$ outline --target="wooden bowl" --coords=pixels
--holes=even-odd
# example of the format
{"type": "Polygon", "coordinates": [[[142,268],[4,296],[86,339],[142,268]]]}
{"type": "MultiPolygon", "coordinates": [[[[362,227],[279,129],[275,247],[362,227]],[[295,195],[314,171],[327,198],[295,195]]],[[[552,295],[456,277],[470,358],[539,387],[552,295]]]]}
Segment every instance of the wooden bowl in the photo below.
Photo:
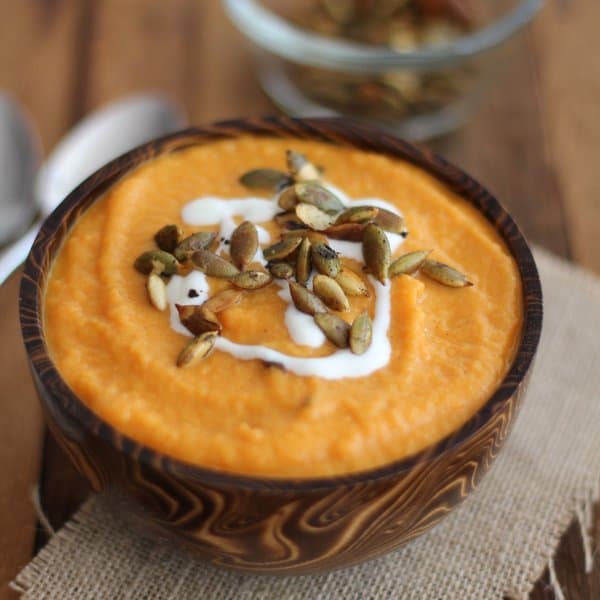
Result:
{"type": "Polygon", "coordinates": [[[21,286],[20,303],[21,326],[33,376],[52,433],[96,491],[109,487],[134,500],[150,519],[145,522],[163,525],[215,564],[253,572],[299,574],[347,566],[395,549],[429,529],[473,490],[502,447],[517,413],[541,332],[542,296],[537,270],[528,245],[513,220],[493,196],[464,172],[428,151],[378,131],[340,119],[294,119],[277,117],[251,120],[235,120],[183,131],[141,146],[106,165],[74,190],[44,224],[27,260],[21,286]],[[515,360],[498,389],[470,420],[452,435],[414,456],[372,470],[340,476],[308,479],[281,479],[241,476],[190,465],[149,448],[120,433],[85,406],[62,379],[48,355],[43,326],[43,295],[49,268],[61,243],[80,215],[113,184],[145,160],[193,145],[248,133],[264,136],[281,136],[312,139],[351,146],[404,159],[428,171],[478,208],[500,233],[517,262],[522,281],[524,304],[523,332],[515,360]]]}

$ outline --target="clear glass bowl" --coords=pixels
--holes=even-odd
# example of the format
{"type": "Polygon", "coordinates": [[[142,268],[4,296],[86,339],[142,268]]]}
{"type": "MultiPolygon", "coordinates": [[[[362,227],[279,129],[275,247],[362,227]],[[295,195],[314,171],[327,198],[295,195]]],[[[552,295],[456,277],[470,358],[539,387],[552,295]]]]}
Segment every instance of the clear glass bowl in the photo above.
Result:
{"type": "MultiPolygon", "coordinates": [[[[367,9],[352,22],[341,24],[324,11],[323,5],[349,5],[349,1],[327,2],[316,0],[222,0],[232,21],[253,44],[261,86],[282,110],[296,116],[322,116],[345,115],[378,124],[405,138],[420,140],[447,133],[462,124],[493,82],[501,77],[499,48],[531,20],[543,4],[543,0],[494,0],[477,3],[472,22],[456,24],[439,17],[409,22],[399,13],[372,15],[367,9]]],[[[371,0],[370,6],[403,4],[400,0],[383,2],[371,0]]]]}

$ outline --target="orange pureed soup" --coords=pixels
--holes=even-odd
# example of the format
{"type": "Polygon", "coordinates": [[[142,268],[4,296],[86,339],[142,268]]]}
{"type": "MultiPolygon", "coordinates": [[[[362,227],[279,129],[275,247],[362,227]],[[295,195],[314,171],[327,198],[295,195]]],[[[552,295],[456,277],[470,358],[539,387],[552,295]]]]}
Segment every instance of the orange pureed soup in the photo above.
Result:
{"type": "MultiPolygon", "coordinates": [[[[484,404],[507,373],[521,335],[522,293],[517,266],[498,234],[478,211],[424,171],[408,163],[372,153],[310,141],[247,137],[196,146],[146,162],[117,184],[79,219],[55,260],[46,288],[44,318],[50,353],[64,379],[84,403],[122,433],[174,457],[201,466],[252,475],[307,477],[346,473],[378,466],[413,454],[456,430],[484,404]],[[370,296],[348,296],[350,310],[334,313],[349,323],[365,309],[374,320],[373,346],[363,358],[312,335],[312,316],[296,323],[295,338],[289,325],[296,317],[283,280],[244,294],[242,301],[219,314],[222,342],[238,349],[260,345],[268,354],[240,357],[219,344],[208,357],[178,368],[175,361],[189,338],[176,322],[174,306],[162,312],[149,303],[145,277],[132,268],[136,256],[154,248],[153,235],[166,224],[178,224],[185,234],[219,230],[219,224],[189,224],[209,212],[204,207],[254,198],[278,204],[273,191],[248,189],[239,182],[240,174],[261,166],[285,170],[287,148],[303,153],[323,170],[324,182],[354,205],[385,201],[402,213],[409,233],[405,240],[392,234],[393,258],[416,250],[433,250],[429,258],[446,263],[465,273],[474,286],[455,288],[445,286],[419,272],[393,277],[383,286],[366,274],[356,255],[341,250],[341,262],[366,282],[370,296]],[[291,361],[265,360],[273,350],[291,361]],[[338,361],[317,363],[329,355],[338,361]],[[318,365],[302,373],[305,364],[318,365]]],[[[175,276],[168,285],[169,296],[196,304],[232,284],[194,271],[192,276],[175,276]]],[[[263,248],[279,240],[281,227],[257,211],[263,248]]],[[[239,224],[245,215],[231,214],[229,223],[239,224]]],[[[226,256],[228,240],[223,240],[219,251],[226,256]]]]}

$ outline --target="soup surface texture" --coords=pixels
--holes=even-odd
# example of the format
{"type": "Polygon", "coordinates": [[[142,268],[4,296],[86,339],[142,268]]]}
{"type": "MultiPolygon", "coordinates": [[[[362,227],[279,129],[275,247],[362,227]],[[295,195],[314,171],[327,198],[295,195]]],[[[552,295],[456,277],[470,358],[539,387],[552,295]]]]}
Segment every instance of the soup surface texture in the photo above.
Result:
{"type": "MultiPolygon", "coordinates": [[[[54,263],[46,288],[44,319],[50,353],[64,379],[85,404],[120,431],[146,445],[192,464],[243,474],[282,477],[309,477],[348,473],[379,466],[413,454],[456,430],[484,404],[507,373],[520,337],[522,318],[522,292],[516,264],[493,227],[471,206],[430,175],[408,163],[372,153],[312,141],[247,137],[199,145],[154,159],[138,167],[84,213],[71,231],[54,263]],[[179,224],[186,234],[219,227],[188,224],[191,203],[208,196],[224,199],[254,197],[273,199],[271,193],[245,189],[237,178],[251,168],[268,167],[285,170],[285,151],[291,147],[324,169],[324,179],[353,200],[378,198],[398,208],[410,233],[394,251],[395,256],[417,250],[432,250],[430,258],[447,263],[468,275],[473,287],[449,288],[419,273],[395,277],[386,283],[390,321],[383,333],[390,355],[366,375],[339,376],[326,365],[325,377],[299,373],[270,361],[241,358],[218,347],[209,357],[178,369],[175,360],[189,338],[175,329],[169,311],[160,311],[149,304],[144,277],[131,266],[138,255],[154,247],[153,235],[166,224],[179,224]]],[[[219,314],[223,337],[237,345],[259,345],[289,356],[312,359],[343,352],[329,341],[300,345],[290,334],[281,284],[276,283],[246,294],[240,303],[219,314]]],[[[349,311],[337,314],[349,322],[364,309],[375,317],[378,293],[375,281],[361,271],[362,263],[342,255],[342,262],[369,282],[370,297],[352,296],[349,311]]],[[[263,247],[278,240],[280,229],[272,221],[260,223],[263,247]]],[[[210,296],[228,285],[226,281],[202,276],[203,294],[210,296]]],[[[192,281],[177,279],[179,287],[192,281]]]]}

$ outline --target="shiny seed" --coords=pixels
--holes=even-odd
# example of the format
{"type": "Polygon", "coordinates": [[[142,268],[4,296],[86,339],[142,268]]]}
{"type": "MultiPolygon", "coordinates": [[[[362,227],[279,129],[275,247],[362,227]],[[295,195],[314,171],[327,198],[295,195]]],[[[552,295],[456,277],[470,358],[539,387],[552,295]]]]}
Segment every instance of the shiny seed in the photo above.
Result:
{"type": "Polygon", "coordinates": [[[316,323],[328,339],[330,341],[339,348],[348,348],[349,339],[350,325],[343,319],[331,313],[319,313],[314,315],[314,319],[316,323]]]}
{"type": "Polygon", "coordinates": [[[291,150],[287,150],[286,155],[287,165],[292,175],[296,181],[311,181],[320,179],[320,173],[316,166],[311,163],[304,154],[291,150]]]}
{"type": "Polygon", "coordinates": [[[193,253],[191,259],[197,268],[210,276],[220,278],[229,278],[233,277],[239,273],[239,270],[231,263],[225,259],[207,250],[199,250],[193,253]]]}
{"type": "Polygon", "coordinates": [[[278,197],[278,204],[283,210],[288,211],[293,211],[298,202],[298,200],[293,186],[289,186],[281,191],[278,197]]]}
{"type": "Polygon", "coordinates": [[[370,295],[368,287],[365,281],[353,271],[347,268],[343,268],[336,277],[335,280],[347,295],[356,296],[368,296],[370,295]]]}
{"type": "Polygon", "coordinates": [[[235,229],[231,236],[230,245],[230,255],[235,265],[240,269],[244,269],[253,259],[258,248],[258,233],[254,224],[249,221],[244,221],[235,229]]]}
{"type": "Polygon", "coordinates": [[[432,251],[416,251],[402,255],[391,263],[388,272],[388,276],[391,278],[403,274],[410,274],[415,272],[422,264],[430,253],[432,251]]]}
{"type": "Polygon", "coordinates": [[[231,283],[237,287],[242,289],[253,290],[265,287],[271,283],[272,279],[271,275],[262,271],[245,271],[231,278],[231,283]]]}
{"type": "Polygon", "coordinates": [[[283,232],[281,234],[282,239],[293,238],[307,238],[313,243],[321,242],[322,243],[327,243],[328,240],[326,235],[309,229],[305,229],[301,230],[301,229],[283,232]]]}
{"type": "Polygon", "coordinates": [[[196,336],[208,331],[217,332],[221,331],[222,327],[214,312],[209,309],[204,305],[176,305],[180,321],[192,334],[196,336]]]}
{"type": "Polygon", "coordinates": [[[209,249],[215,240],[217,234],[214,232],[197,232],[187,237],[179,243],[174,252],[175,257],[181,262],[186,261],[195,251],[209,249]]]}
{"type": "Polygon", "coordinates": [[[312,229],[318,231],[322,231],[327,229],[332,224],[333,218],[332,216],[313,205],[301,203],[296,206],[295,212],[300,221],[312,229]]]}
{"type": "Polygon", "coordinates": [[[155,250],[146,252],[139,256],[134,263],[134,268],[143,274],[148,275],[153,272],[160,275],[170,276],[177,272],[177,262],[174,256],[171,254],[162,250],[155,250]]]}
{"type": "Polygon", "coordinates": [[[330,308],[337,311],[345,311],[349,310],[350,306],[349,302],[344,292],[339,284],[333,279],[327,276],[320,274],[316,274],[313,280],[313,292],[330,308]]]}
{"type": "Polygon", "coordinates": [[[263,253],[264,259],[268,261],[281,259],[285,258],[294,252],[300,245],[302,241],[302,238],[291,237],[293,238],[285,238],[269,247],[263,249],[263,253]]]}
{"type": "Polygon", "coordinates": [[[188,342],[179,355],[176,362],[177,367],[182,367],[187,365],[196,360],[203,359],[209,356],[213,349],[218,336],[215,332],[207,331],[194,338],[188,342]]]}
{"type": "Polygon", "coordinates": [[[265,189],[276,190],[290,181],[289,175],[279,170],[267,168],[259,168],[248,171],[239,178],[240,183],[246,187],[252,189],[265,189]]]}
{"type": "Polygon", "coordinates": [[[372,322],[366,310],[357,316],[352,324],[349,335],[349,343],[351,351],[355,354],[360,355],[366,352],[371,344],[372,338],[372,322]]]}
{"type": "Polygon", "coordinates": [[[291,280],[289,283],[289,290],[293,301],[296,308],[302,312],[310,315],[314,315],[327,312],[327,308],[323,302],[314,294],[307,289],[302,285],[291,280]]]}
{"type": "Polygon", "coordinates": [[[327,228],[324,232],[330,237],[334,239],[358,242],[361,241],[364,233],[365,225],[364,223],[343,223],[341,224],[335,224],[327,228]]]}
{"type": "Polygon", "coordinates": [[[386,209],[379,208],[378,215],[374,218],[373,223],[385,231],[396,233],[402,235],[408,233],[404,223],[404,218],[386,209]]]}
{"type": "Polygon", "coordinates": [[[345,207],[338,197],[323,186],[316,182],[303,182],[294,184],[294,190],[297,197],[300,202],[315,206],[328,214],[335,215],[343,211],[345,207]]]}
{"type": "Polygon", "coordinates": [[[430,278],[444,285],[457,288],[475,285],[462,273],[446,264],[436,261],[427,259],[422,264],[420,270],[430,278]]]}
{"type": "Polygon", "coordinates": [[[341,270],[341,265],[337,254],[329,245],[322,243],[316,243],[311,246],[311,256],[314,267],[321,273],[330,277],[335,278],[341,270]]]}
{"type": "Polygon", "coordinates": [[[182,230],[176,224],[169,224],[160,229],[155,235],[154,239],[158,247],[162,250],[172,254],[180,242],[183,234],[182,230]]]}
{"type": "Polygon", "coordinates": [[[335,223],[336,225],[346,223],[364,223],[375,220],[379,212],[379,208],[374,206],[356,206],[347,209],[338,216],[335,223]]]}
{"type": "Polygon", "coordinates": [[[306,225],[298,218],[295,212],[283,212],[285,213],[280,213],[274,216],[274,221],[281,227],[293,231],[298,230],[302,230],[307,231],[308,229],[306,225]]]}
{"type": "Polygon", "coordinates": [[[311,262],[311,240],[307,237],[303,239],[298,251],[296,262],[296,279],[301,285],[306,285],[312,269],[311,262]]]}
{"type": "Polygon", "coordinates": [[[287,280],[292,278],[294,275],[294,268],[290,264],[286,263],[273,263],[269,265],[269,271],[274,278],[279,279],[283,279],[287,280]]]}
{"type": "Polygon", "coordinates": [[[362,246],[364,261],[367,268],[382,284],[385,284],[391,259],[391,251],[388,239],[384,231],[376,225],[372,224],[368,224],[365,229],[362,246]]]}
{"type": "Polygon", "coordinates": [[[154,272],[151,272],[148,278],[146,286],[150,302],[157,310],[164,311],[167,307],[167,293],[166,286],[162,278],[154,272]]]}
{"type": "Polygon", "coordinates": [[[226,289],[219,292],[207,300],[202,306],[213,313],[219,313],[239,303],[245,294],[242,290],[234,289],[226,289]]]}

